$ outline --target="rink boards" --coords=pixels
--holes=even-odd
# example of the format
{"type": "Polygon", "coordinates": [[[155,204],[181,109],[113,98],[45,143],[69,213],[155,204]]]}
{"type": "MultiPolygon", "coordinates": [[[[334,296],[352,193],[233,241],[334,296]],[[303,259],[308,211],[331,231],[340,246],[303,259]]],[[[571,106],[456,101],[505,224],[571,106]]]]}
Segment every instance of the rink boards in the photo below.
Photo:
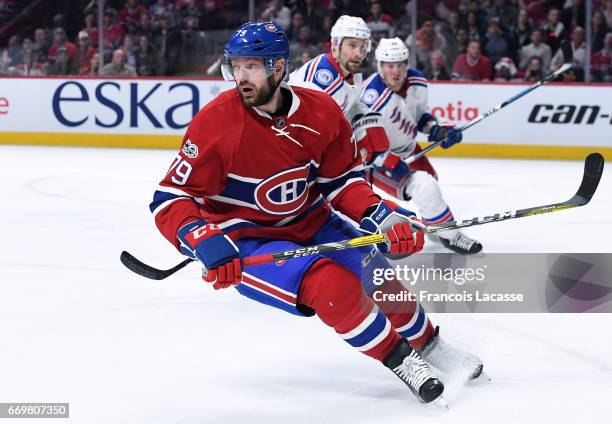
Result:
{"type": "MultiPolygon", "coordinates": [[[[234,84],[216,79],[80,79],[44,78],[0,78],[0,144],[56,145],[71,146],[150,148],[178,148],[186,128],[193,115],[222,91],[232,88],[234,84]]],[[[463,142],[449,150],[435,149],[431,155],[462,157],[537,158],[548,159],[582,159],[588,152],[597,151],[612,159],[612,85],[578,84],[549,84],[536,90],[466,131],[463,142]]],[[[461,125],[492,108],[525,88],[525,84],[469,83],[429,83],[429,110],[440,119],[461,125]]]]}

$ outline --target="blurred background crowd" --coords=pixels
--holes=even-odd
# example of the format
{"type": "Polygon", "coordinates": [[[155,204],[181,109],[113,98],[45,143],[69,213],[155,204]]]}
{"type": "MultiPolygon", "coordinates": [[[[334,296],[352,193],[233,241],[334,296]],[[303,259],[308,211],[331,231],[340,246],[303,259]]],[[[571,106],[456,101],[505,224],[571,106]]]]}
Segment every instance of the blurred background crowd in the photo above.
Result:
{"type": "MultiPolygon", "coordinates": [[[[166,75],[217,75],[223,46],[235,28],[253,16],[258,20],[272,20],[287,32],[290,40],[290,62],[293,70],[322,52],[330,52],[330,29],[337,18],[344,14],[363,17],[372,31],[374,48],[381,37],[398,37],[405,41],[416,60],[416,66],[431,80],[536,81],[561,65],[560,42],[570,40],[573,51],[573,68],[563,76],[566,81],[612,82],[612,0],[416,0],[416,27],[413,29],[413,5],[411,1],[349,0],[103,0],[0,0],[0,75],[38,76],[47,75],[76,75],[143,76],[166,75]]],[[[362,71],[367,74],[376,70],[372,49],[362,71]]]]}

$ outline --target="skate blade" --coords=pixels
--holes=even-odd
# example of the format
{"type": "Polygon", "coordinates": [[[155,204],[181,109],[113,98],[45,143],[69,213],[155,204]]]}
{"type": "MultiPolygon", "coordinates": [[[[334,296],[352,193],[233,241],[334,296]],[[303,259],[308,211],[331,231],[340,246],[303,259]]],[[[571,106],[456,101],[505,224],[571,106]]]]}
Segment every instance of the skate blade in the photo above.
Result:
{"type": "Polygon", "coordinates": [[[447,410],[450,410],[449,406],[443,395],[441,395],[435,400],[435,404],[436,403],[443,407],[447,410]]]}

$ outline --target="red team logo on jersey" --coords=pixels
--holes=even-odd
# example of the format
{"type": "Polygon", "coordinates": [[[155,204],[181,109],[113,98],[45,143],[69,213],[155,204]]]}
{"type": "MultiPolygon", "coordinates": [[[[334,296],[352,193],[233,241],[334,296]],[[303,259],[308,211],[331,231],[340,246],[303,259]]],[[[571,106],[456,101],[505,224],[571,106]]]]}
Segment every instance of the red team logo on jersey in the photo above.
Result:
{"type": "Polygon", "coordinates": [[[300,209],[306,201],[308,196],[308,184],[307,180],[309,172],[310,164],[304,166],[283,171],[268,178],[259,184],[255,190],[255,200],[257,204],[263,211],[276,215],[287,215],[300,209]]]}

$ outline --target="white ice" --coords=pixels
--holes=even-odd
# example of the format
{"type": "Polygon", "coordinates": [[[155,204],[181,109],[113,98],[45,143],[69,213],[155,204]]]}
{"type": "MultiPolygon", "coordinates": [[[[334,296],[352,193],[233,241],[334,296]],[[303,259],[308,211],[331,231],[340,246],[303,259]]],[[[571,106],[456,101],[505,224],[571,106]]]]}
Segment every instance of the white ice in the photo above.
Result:
{"type": "MultiPolygon", "coordinates": [[[[404,385],[380,364],[354,351],[316,318],[298,318],[245,299],[232,290],[216,292],[200,282],[198,266],[192,266],[163,281],[155,282],[130,273],[118,262],[123,248],[157,267],[169,267],[182,259],[157,231],[147,208],[154,188],[175,156],[171,151],[22,147],[0,147],[2,192],[0,224],[0,402],[70,402],[70,423],[419,423],[443,423],[602,422],[608,419],[612,392],[612,314],[455,315],[439,314],[432,317],[447,339],[481,356],[492,381],[446,388],[451,410],[419,404],[404,385]]],[[[583,170],[580,162],[455,159],[434,159],[446,197],[458,217],[468,217],[566,200],[576,191],[583,170]]],[[[612,170],[608,167],[592,203],[583,208],[475,227],[468,233],[480,239],[488,252],[612,252],[612,170]]],[[[439,246],[429,245],[427,251],[442,250],[439,246]]]]}

